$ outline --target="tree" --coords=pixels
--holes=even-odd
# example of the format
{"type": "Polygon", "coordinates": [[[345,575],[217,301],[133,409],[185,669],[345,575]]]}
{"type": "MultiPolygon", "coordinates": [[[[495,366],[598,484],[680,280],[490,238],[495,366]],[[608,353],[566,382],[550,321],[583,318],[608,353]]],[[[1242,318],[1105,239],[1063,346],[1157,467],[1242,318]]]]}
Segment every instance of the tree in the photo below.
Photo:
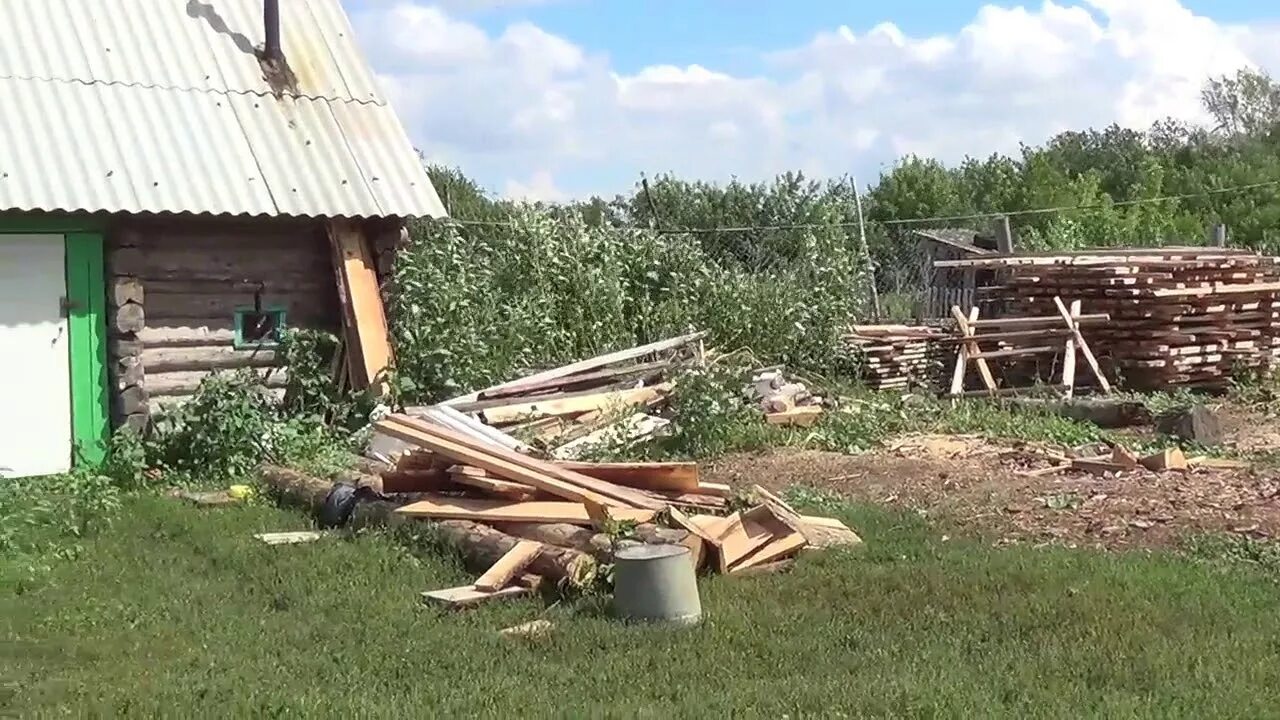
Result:
{"type": "Polygon", "coordinates": [[[1263,135],[1271,132],[1280,126],[1280,85],[1266,72],[1246,68],[1238,71],[1234,77],[1222,76],[1210,80],[1202,92],[1202,100],[1206,109],[1214,118],[1218,132],[1230,137],[1263,135]]]}

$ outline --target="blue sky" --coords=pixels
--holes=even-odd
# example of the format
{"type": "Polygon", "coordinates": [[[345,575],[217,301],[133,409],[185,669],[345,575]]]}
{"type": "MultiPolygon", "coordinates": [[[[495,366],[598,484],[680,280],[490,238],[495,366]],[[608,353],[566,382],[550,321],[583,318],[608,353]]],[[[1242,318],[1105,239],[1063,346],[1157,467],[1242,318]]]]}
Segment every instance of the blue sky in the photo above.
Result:
{"type": "Polygon", "coordinates": [[[1055,3],[982,3],[965,0],[790,0],[343,0],[413,139],[432,160],[458,165],[498,193],[524,197],[567,197],[626,190],[640,173],[673,172],[709,179],[763,179],[783,170],[800,169],[816,175],[857,174],[870,180],[906,153],[932,154],[949,162],[1039,142],[1062,130],[1115,123],[1141,128],[1166,117],[1198,121],[1198,89],[1208,77],[1251,65],[1280,72],[1280,0],[1059,0],[1055,3]]]}

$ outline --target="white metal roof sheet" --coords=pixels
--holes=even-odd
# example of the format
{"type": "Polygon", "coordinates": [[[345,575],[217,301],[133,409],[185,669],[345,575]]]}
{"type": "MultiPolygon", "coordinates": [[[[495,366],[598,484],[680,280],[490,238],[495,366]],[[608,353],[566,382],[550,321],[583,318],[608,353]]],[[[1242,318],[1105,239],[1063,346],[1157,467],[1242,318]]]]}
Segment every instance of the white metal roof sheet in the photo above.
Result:
{"type": "Polygon", "coordinates": [[[0,3],[0,24],[22,41],[0,44],[0,209],[368,217],[444,215],[443,207],[400,123],[380,92],[337,0],[281,0],[283,50],[297,81],[295,88],[274,94],[253,49],[262,43],[262,0],[125,0],[109,3],[80,0],[5,0],[0,3]]]}

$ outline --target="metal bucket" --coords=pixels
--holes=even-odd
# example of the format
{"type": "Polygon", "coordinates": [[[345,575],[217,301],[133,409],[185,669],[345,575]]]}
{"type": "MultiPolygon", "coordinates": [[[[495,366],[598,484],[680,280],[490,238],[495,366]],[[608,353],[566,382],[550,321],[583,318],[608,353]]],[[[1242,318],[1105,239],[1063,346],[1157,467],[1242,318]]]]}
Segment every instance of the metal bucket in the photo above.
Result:
{"type": "Polygon", "coordinates": [[[658,544],[641,544],[618,549],[615,554],[614,612],[619,618],[630,620],[665,622],[681,624],[694,624],[700,621],[702,613],[696,578],[688,547],[680,545],[658,544]]]}

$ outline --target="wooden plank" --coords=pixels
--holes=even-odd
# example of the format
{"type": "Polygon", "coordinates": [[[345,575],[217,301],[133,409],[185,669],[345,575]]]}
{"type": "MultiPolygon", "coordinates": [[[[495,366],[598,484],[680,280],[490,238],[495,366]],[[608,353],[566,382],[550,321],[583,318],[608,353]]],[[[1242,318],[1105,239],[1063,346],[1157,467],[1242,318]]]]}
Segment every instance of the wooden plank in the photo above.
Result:
{"type": "Polygon", "coordinates": [[[803,406],[780,412],[766,414],[766,421],[768,425],[781,426],[812,427],[819,420],[823,413],[823,409],[819,406],[803,406]]]}
{"type": "Polygon", "coordinates": [[[1054,296],[1054,303],[1060,315],[1073,332],[1075,343],[1081,353],[1085,358],[1104,392],[1109,395],[1112,391],[1112,387],[1104,375],[1095,356],[1084,339],[1071,313],[1063,303],[1060,297],[1054,296]]]}
{"type": "Polygon", "coordinates": [[[548,380],[561,378],[641,358],[657,353],[682,347],[698,341],[706,337],[706,331],[702,331],[637,347],[610,353],[531,375],[520,379],[504,383],[479,391],[448,400],[444,404],[452,406],[477,400],[481,395],[508,391],[548,380]]]}
{"type": "Polygon", "coordinates": [[[530,565],[541,550],[542,545],[537,542],[522,539],[497,561],[476,580],[473,586],[477,591],[490,593],[498,591],[509,584],[514,577],[530,565]]]}
{"type": "Polygon", "coordinates": [[[635,491],[561,468],[550,462],[538,460],[503,448],[488,446],[446,428],[435,426],[401,415],[392,415],[375,423],[375,427],[390,434],[399,433],[398,437],[451,457],[457,462],[482,467],[502,478],[531,485],[554,495],[581,502],[589,502],[604,505],[626,505],[657,510],[662,509],[664,505],[635,491]]]}
{"type": "Polygon", "coordinates": [[[788,528],[803,535],[810,546],[817,548],[823,548],[862,544],[861,538],[838,519],[802,515],[782,498],[759,485],[755,485],[752,489],[753,493],[776,519],[788,528]]]}
{"type": "Polygon", "coordinates": [[[605,369],[519,385],[501,390],[482,391],[478,400],[489,400],[507,397],[559,390],[595,383],[605,384],[622,379],[639,376],[656,376],[672,365],[671,361],[659,361],[605,369]]]}
{"type": "MultiPolygon", "coordinates": [[[[704,526],[704,530],[716,538],[717,558],[719,572],[726,575],[733,565],[775,538],[776,521],[766,508],[760,506],[744,513],[736,512],[710,527],[704,526]]],[[[694,517],[694,523],[698,522],[698,518],[694,517]]]]}
{"type": "Polygon", "coordinates": [[[1180,297],[1199,297],[1254,293],[1269,293],[1280,292],[1280,282],[1269,282],[1267,283],[1233,284],[1220,284],[1208,287],[1175,288],[1157,289],[1150,294],[1157,298],[1180,297]]]}
{"type": "Polygon", "coordinates": [[[484,409],[482,415],[488,424],[507,424],[539,419],[551,416],[572,415],[592,411],[618,410],[634,406],[645,405],[669,393],[673,386],[669,384],[590,394],[570,398],[526,401],[514,404],[484,409]]]}
{"type": "Polygon", "coordinates": [[[532,593],[530,588],[518,585],[510,586],[494,592],[487,592],[479,590],[472,585],[425,592],[421,593],[424,601],[441,605],[449,609],[460,609],[474,606],[491,601],[516,598],[526,596],[532,593]]]}
{"type": "Polygon", "coordinates": [[[363,389],[379,383],[385,389],[385,372],[394,364],[388,325],[376,272],[376,264],[367,246],[363,233],[355,222],[340,220],[329,220],[327,227],[333,253],[348,352],[355,359],[351,366],[353,380],[356,389],[363,389]]]}
{"type": "Polygon", "coordinates": [[[791,531],[768,542],[751,554],[740,560],[730,568],[729,573],[734,574],[789,557],[799,552],[808,544],[806,538],[799,532],[791,531]]]}
{"type": "MultiPolygon", "coordinates": [[[[1076,361],[1077,347],[1075,341],[1076,332],[1073,327],[1068,327],[1068,337],[1065,344],[1062,377],[1062,384],[1066,387],[1065,396],[1069,401],[1074,398],[1076,371],[1076,361]]],[[[1069,325],[1074,325],[1080,315],[1081,301],[1074,300],[1070,309],[1070,317],[1067,321],[1069,325]]]]}
{"type": "Polygon", "coordinates": [[[1061,347],[1053,346],[1039,346],[1037,347],[1015,348],[1003,350],[981,352],[969,355],[969,359],[974,360],[981,360],[1020,357],[1025,357],[1049,354],[1055,354],[1063,350],[1061,347]]]}
{"type": "MultiPolygon", "coordinates": [[[[968,323],[970,318],[977,319],[979,311],[976,307],[971,309],[968,319],[960,310],[958,306],[952,306],[952,314],[957,322],[962,335],[970,340],[965,346],[965,358],[971,358],[981,352],[977,344],[971,340],[975,334],[974,329],[968,323]]],[[[994,392],[998,389],[995,379],[986,360],[979,358],[976,362],[984,384],[989,391],[994,392]]]]}
{"type": "Polygon", "coordinates": [[[1170,470],[1188,470],[1189,464],[1182,450],[1178,448],[1168,448],[1160,452],[1141,458],[1140,462],[1142,466],[1155,472],[1160,472],[1170,470]]]}
{"type": "Polygon", "coordinates": [[[733,489],[729,484],[704,482],[700,481],[694,492],[705,495],[710,495],[726,499],[731,499],[736,496],[733,489]]]}
{"type": "Polygon", "coordinates": [[[300,544],[314,542],[324,537],[327,533],[320,531],[293,531],[286,532],[256,533],[253,537],[268,545],[300,544]]]}
{"type": "MultiPolygon", "coordinates": [[[[395,512],[412,517],[423,517],[435,519],[455,519],[479,522],[563,523],[587,526],[592,525],[592,518],[585,504],[572,502],[550,501],[537,501],[515,502],[498,499],[457,497],[429,494],[418,501],[398,508],[395,512]]],[[[656,511],[630,508],[608,508],[607,512],[612,519],[622,521],[649,522],[656,516],[656,511]]]]}
{"type": "Polygon", "coordinates": [[[673,491],[695,493],[702,492],[697,463],[691,462],[629,463],[599,463],[565,461],[555,461],[558,466],[592,477],[610,482],[621,486],[654,491],[673,491]]]}
{"type": "MultiPolygon", "coordinates": [[[[995,318],[979,319],[969,324],[973,327],[978,329],[992,327],[1037,327],[1054,328],[1060,324],[1057,318],[1049,316],[1041,317],[995,318]]],[[[1080,324],[1090,324],[1105,323],[1111,319],[1108,313],[1083,315],[1079,318],[1080,324]]]]}

